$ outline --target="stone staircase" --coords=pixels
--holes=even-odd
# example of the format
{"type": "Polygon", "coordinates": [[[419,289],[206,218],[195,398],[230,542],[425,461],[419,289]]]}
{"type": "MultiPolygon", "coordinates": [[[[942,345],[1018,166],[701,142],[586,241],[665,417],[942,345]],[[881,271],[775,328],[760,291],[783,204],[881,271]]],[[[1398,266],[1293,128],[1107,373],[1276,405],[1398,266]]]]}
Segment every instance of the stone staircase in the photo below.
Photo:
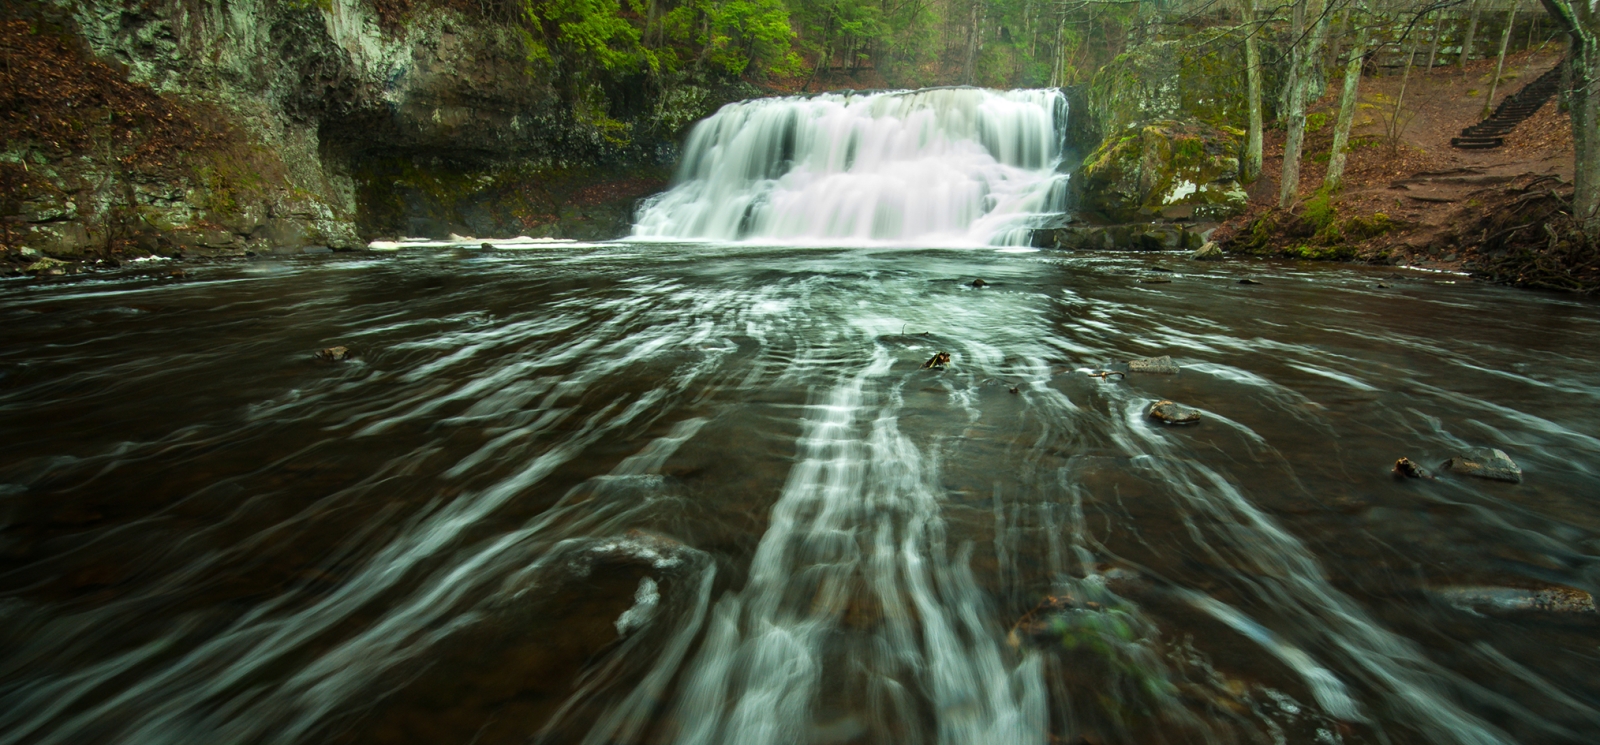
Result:
{"type": "Polygon", "coordinates": [[[1463,129],[1460,137],[1451,138],[1451,146],[1461,149],[1492,149],[1504,145],[1504,135],[1541,108],[1548,99],[1558,91],[1560,83],[1560,71],[1564,60],[1515,93],[1506,97],[1488,118],[1470,127],[1463,129]]]}

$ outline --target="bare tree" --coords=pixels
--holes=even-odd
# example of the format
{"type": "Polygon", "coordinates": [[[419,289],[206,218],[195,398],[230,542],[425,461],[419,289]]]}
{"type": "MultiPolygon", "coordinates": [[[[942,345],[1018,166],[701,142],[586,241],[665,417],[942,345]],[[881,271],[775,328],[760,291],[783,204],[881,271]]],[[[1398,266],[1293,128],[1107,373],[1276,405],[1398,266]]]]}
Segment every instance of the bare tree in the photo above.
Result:
{"type": "Polygon", "coordinates": [[[1540,0],[1548,12],[1570,39],[1567,61],[1570,69],[1571,86],[1567,93],[1574,137],[1575,165],[1573,212],[1591,238],[1600,237],[1600,8],[1591,0],[1540,0]]]}
{"type": "Polygon", "coordinates": [[[1478,4],[1475,0],[1471,6],[1469,22],[1462,46],[1459,62],[1461,67],[1464,71],[1469,60],[1475,39],[1475,35],[1478,22],[1478,4]]]}
{"type": "Polygon", "coordinates": [[[1346,151],[1359,96],[1359,86],[1364,57],[1368,40],[1368,28],[1361,24],[1354,43],[1350,50],[1341,94],[1339,116],[1336,125],[1328,166],[1322,190],[1330,194],[1337,192],[1341,186],[1346,162],[1346,151]]]}
{"type": "Polygon", "coordinates": [[[1262,76],[1259,43],[1257,37],[1261,27],[1257,24],[1257,13],[1256,0],[1244,0],[1244,6],[1246,38],[1245,42],[1249,116],[1243,174],[1246,182],[1254,181],[1260,174],[1262,166],[1263,130],[1262,91],[1262,76]]]}
{"type": "Polygon", "coordinates": [[[1498,88],[1498,84],[1503,73],[1504,63],[1516,16],[1516,7],[1514,3],[1508,13],[1507,24],[1503,34],[1498,55],[1497,65],[1488,95],[1485,100],[1485,104],[1482,116],[1487,117],[1493,110],[1493,100],[1498,88]]]}
{"type": "Polygon", "coordinates": [[[1283,172],[1280,188],[1279,206],[1286,209],[1293,204],[1298,194],[1299,172],[1306,126],[1306,106],[1309,95],[1308,87],[1314,72],[1314,66],[1327,31],[1329,14],[1327,4],[1320,1],[1314,9],[1315,18],[1310,35],[1305,34],[1308,0],[1298,0],[1294,6],[1293,24],[1294,52],[1291,64],[1287,108],[1285,119],[1287,130],[1283,160],[1283,172]]]}

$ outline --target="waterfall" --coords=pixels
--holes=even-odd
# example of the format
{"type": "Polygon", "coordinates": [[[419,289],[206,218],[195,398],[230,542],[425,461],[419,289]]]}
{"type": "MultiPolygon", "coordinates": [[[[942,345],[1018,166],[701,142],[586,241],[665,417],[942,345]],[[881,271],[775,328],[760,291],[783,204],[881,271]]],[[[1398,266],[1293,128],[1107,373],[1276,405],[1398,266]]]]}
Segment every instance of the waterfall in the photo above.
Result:
{"type": "Polygon", "coordinates": [[[699,240],[799,244],[913,243],[920,245],[973,245],[1026,242],[1029,227],[1062,209],[1067,175],[1058,172],[1068,105],[1058,89],[1001,91],[972,88],[941,88],[912,91],[845,93],[751,100],[730,104],[693,127],[671,189],[648,200],[639,209],[632,237],[637,240],[699,240]]]}

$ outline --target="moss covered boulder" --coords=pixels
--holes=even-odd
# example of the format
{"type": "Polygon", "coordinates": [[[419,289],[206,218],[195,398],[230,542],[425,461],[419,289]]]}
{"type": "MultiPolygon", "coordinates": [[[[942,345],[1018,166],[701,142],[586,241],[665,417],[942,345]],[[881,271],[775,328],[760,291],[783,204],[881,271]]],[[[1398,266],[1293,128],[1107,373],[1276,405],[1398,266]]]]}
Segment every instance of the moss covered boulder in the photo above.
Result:
{"type": "MultiPolygon", "coordinates": [[[[1137,123],[1155,120],[1194,120],[1218,126],[1227,125],[1244,126],[1248,113],[1247,85],[1242,39],[1230,31],[1207,30],[1180,41],[1157,41],[1134,45],[1096,73],[1087,92],[1088,112],[1095,121],[1101,137],[1116,134],[1137,123]]],[[[1263,39],[1263,89],[1271,92],[1280,86],[1281,61],[1270,39],[1263,39]]],[[[1271,100],[1266,101],[1268,118],[1272,118],[1271,100]]]]}
{"type": "Polygon", "coordinates": [[[1240,147],[1244,134],[1238,130],[1195,122],[1160,120],[1129,128],[1108,138],[1086,160],[1080,175],[1080,215],[1113,224],[1155,219],[1184,219],[1219,220],[1242,212],[1248,198],[1238,180],[1240,147]]]}

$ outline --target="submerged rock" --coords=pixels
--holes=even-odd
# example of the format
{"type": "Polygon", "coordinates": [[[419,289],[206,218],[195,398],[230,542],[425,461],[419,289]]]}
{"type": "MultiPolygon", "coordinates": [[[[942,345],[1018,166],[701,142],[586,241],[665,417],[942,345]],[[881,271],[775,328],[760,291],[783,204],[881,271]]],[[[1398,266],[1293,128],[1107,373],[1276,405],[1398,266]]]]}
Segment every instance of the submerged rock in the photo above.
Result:
{"type": "Polygon", "coordinates": [[[1483,448],[1464,455],[1459,455],[1444,462],[1441,467],[1444,470],[1478,478],[1515,483],[1522,482],[1522,470],[1508,455],[1499,449],[1483,448]]]}
{"type": "Polygon", "coordinates": [[[922,369],[945,369],[950,362],[951,358],[950,354],[945,352],[938,352],[922,365],[922,369]]]}
{"type": "Polygon", "coordinates": [[[1261,282],[1256,280],[1246,278],[1238,280],[1238,284],[1245,285],[1258,285],[1262,284],[1261,282]]]}
{"type": "Polygon", "coordinates": [[[1189,258],[1193,260],[1202,261],[1209,261],[1220,260],[1224,258],[1224,254],[1222,250],[1215,241],[1208,241],[1193,253],[1189,258]]]}
{"type": "Polygon", "coordinates": [[[350,359],[351,355],[347,347],[341,346],[332,346],[334,347],[325,348],[316,353],[316,357],[321,360],[333,362],[341,362],[350,359]]]}
{"type": "Polygon", "coordinates": [[[1430,594],[1438,600],[1463,610],[1474,611],[1578,613],[1596,613],[1596,608],[1593,597],[1589,593],[1567,587],[1555,586],[1538,589],[1486,586],[1460,586],[1431,590],[1430,594]]]}
{"type": "Polygon", "coordinates": [[[32,274],[41,275],[59,275],[64,274],[70,263],[48,257],[42,257],[27,267],[25,271],[32,274]]]}
{"type": "Polygon", "coordinates": [[[1397,478],[1432,478],[1429,474],[1407,458],[1403,457],[1397,460],[1394,465],[1392,471],[1393,475],[1397,478]]]}
{"type": "Polygon", "coordinates": [[[1153,404],[1147,411],[1148,416],[1168,424],[1183,425],[1199,423],[1201,416],[1198,410],[1167,400],[1162,400],[1153,404]]]}
{"type": "Polygon", "coordinates": [[[1136,372],[1158,374],[1175,374],[1179,372],[1180,368],[1172,362],[1170,356],[1164,355],[1157,357],[1136,359],[1128,362],[1128,368],[1130,372],[1136,372]]]}
{"type": "Polygon", "coordinates": [[[980,278],[981,279],[976,279],[970,284],[974,288],[981,288],[987,286],[989,283],[980,278]]]}

